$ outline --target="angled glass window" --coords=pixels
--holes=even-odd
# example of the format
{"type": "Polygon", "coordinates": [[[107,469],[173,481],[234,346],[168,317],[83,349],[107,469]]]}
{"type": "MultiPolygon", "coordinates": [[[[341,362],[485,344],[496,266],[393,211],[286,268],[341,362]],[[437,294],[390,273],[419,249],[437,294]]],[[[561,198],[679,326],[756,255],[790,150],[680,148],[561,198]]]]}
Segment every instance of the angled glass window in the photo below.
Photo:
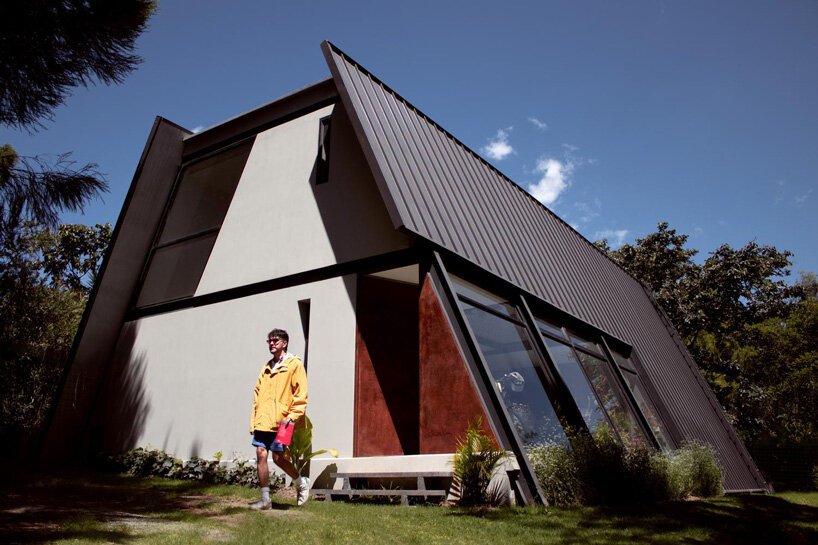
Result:
{"type": "Polygon", "coordinates": [[[516,315],[516,309],[505,300],[469,282],[453,275],[450,275],[454,283],[455,290],[458,295],[501,314],[519,319],[516,315]]]}
{"type": "MultiPolygon", "coordinates": [[[[541,364],[525,329],[516,323],[461,300],[464,313],[474,333],[505,407],[519,436],[525,447],[548,443],[568,444],[568,440],[547,394],[536,368],[541,364]]],[[[510,317],[518,318],[512,307],[510,317]]]]}
{"type": "Polygon", "coordinates": [[[638,375],[634,365],[629,359],[622,356],[616,352],[612,353],[622,372],[622,375],[627,386],[630,390],[636,403],[646,420],[650,429],[657,441],[663,451],[669,451],[673,449],[673,442],[658,413],[658,411],[645,390],[644,384],[638,375]]]}
{"type": "Polygon", "coordinates": [[[252,147],[252,141],[229,149],[185,167],[182,172],[158,242],[162,245],[175,240],[221,226],[252,147]]]}
{"type": "Polygon", "coordinates": [[[553,361],[559,373],[569,390],[589,430],[592,434],[602,425],[606,425],[607,421],[605,415],[600,406],[593,389],[581,367],[573,349],[569,345],[561,343],[544,335],[543,338],[553,361]]]}
{"type": "Polygon", "coordinates": [[[253,138],[247,141],[185,166],[180,174],[161,229],[151,253],[136,305],[142,307],[192,296],[196,290],[239,181],[253,144],[253,138]]]}
{"type": "Polygon", "coordinates": [[[634,414],[628,403],[616,377],[607,361],[601,359],[580,351],[578,355],[588,377],[615,429],[624,441],[631,444],[648,444],[647,440],[638,421],[638,417],[634,414]]]}
{"type": "Polygon", "coordinates": [[[583,349],[596,354],[604,359],[604,354],[601,349],[598,343],[587,339],[578,335],[578,334],[569,331],[569,337],[574,346],[578,348],[583,349]]]}
{"type": "Polygon", "coordinates": [[[565,340],[565,335],[563,331],[559,326],[538,318],[535,318],[537,325],[541,330],[544,334],[549,334],[560,339],[565,340]]]}

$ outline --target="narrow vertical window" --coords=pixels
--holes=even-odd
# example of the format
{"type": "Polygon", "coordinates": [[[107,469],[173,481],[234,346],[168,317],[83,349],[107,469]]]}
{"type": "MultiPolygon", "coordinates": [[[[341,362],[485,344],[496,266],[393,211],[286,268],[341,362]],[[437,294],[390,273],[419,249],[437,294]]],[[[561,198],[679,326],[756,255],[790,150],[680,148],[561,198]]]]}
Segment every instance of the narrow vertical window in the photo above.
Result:
{"type": "Polygon", "coordinates": [[[298,300],[299,313],[300,315],[304,340],[304,346],[303,361],[305,370],[307,370],[308,362],[309,336],[311,299],[298,300]]]}
{"type": "Polygon", "coordinates": [[[316,162],[316,185],[328,182],[329,171],[330,151],[330,133],[331,125],[330,123],[331,117],[327,116],[319,120],[319,129],[318,150],[316,162]]]}

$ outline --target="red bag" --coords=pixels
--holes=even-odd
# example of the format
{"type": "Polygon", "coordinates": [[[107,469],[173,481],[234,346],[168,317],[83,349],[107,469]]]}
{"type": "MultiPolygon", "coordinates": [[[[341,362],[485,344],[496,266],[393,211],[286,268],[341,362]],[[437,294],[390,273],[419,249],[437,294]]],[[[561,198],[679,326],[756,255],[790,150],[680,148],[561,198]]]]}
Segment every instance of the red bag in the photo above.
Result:
{"type": "Polygon", "coordinates": [[[280,444],[285,446],[289,446],[291,442],[294,429],[295,425],[294,422],[289,422],[287,423],[283,423],[279,425],[277,433],[275,440],[275,443],[280,444]]]}

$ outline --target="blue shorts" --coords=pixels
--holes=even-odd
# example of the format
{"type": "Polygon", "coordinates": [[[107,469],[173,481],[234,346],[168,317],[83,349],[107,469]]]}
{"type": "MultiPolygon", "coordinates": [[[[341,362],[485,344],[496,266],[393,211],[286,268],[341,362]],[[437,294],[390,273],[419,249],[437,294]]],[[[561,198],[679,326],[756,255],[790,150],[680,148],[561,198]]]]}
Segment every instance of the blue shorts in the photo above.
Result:
{"type": "Polygon", "coordinates": [[[262,447],[271,452],[284,452],[286,446],[275,442],[276,432],[270,431],[264,431],[254,430],[253,435],[252,445],[258,447],[262,447]]]}

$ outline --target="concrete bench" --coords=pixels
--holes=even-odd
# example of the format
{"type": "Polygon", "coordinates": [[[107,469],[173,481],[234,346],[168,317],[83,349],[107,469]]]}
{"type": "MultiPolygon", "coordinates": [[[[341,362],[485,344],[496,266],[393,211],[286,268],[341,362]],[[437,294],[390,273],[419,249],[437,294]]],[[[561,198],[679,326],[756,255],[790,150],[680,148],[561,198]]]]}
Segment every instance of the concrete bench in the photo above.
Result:
{"type": "Polygon", "coordinates": [[[312,494],[323,496],[326,501],[332,501],[334,495],[350,499],[357,497],[400,497],[401,505],[408,505],[410,497],[437,498],[441,501],[447,497],[449,490],[439,489],[428,489],[426,485],[426,478],[439,478],[452,479],[452,472],[440,472],[429,471],[425,472],[340,472],[329,475],[333,479],[343,479],[343,485],[341,489],[311,489],[312,494]],[[391,482],[397,480],[415,479],[416,488],[357,488],[353,486],[356,480],[378,480],[391,482]]]}

